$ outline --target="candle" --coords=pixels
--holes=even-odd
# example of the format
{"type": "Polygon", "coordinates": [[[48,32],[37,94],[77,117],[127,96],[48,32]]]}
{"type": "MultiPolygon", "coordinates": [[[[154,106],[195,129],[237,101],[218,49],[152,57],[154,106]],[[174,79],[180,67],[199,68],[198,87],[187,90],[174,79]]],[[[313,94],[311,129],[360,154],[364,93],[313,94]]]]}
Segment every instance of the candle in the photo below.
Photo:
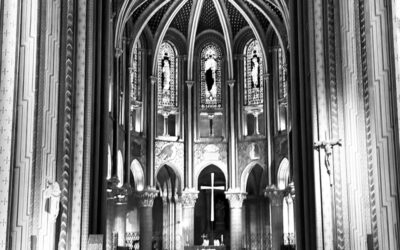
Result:
{"type": "Polygon", "coordinates": [[[221,243],[223,243],[223,233],[221,236],[221,243]]]}

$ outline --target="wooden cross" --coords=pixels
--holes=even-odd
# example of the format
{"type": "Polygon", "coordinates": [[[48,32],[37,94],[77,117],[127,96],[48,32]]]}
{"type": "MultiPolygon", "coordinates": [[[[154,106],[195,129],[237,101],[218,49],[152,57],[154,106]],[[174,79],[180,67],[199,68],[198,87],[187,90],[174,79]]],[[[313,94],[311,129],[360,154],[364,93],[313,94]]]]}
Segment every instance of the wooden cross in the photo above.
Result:
{"type": "Polygon", "coordinates": [[[333,147],[337,145],[340,146],[342,146],[342,140],[340,139],[331,139],[333,140],[325,141],[319,141],[314,143],[314,149],[318,150],[323,149],[325,150],[325,165],[327,169],[327,172],[330,177],[330,184],[332,187],[333,183],[333,178],[331,172],[331,158],[333,150],[333,147]]]}
{"type": "Polygon", "coordinates": [[[211,220],[213,223],[214,219],[214,190],[224,190],[226,189],[222,186],[214,186],[214,173],[211,173],[211,186],[201,186],[201,190],[211,190],[211,220]]]}

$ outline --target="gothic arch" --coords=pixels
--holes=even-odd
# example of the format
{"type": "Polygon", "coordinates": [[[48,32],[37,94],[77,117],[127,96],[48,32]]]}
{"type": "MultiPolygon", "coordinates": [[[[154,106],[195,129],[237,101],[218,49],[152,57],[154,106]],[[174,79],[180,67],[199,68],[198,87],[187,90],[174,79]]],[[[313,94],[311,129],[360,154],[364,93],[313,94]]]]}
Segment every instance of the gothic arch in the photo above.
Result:
{"type": "MultiPolygon", "coordinates": [[[[182,1],[177,1],[171,5],[160,22],[159,28],[157,30],[154,39],[155,37],[155,42],[154,51],[157,52],[159,49],[163,41],[166,37],[166,35],[169,29],[171,24],[175,17],[188,0],[184,0],[182,1]]],[[[156,73],[156,69],[157,67],[155,66],[157,61],[156,54],[157,53],[154,53],[153,64],[153,75],[157,74],[156,73]]],[[[181,51],[179,51],[182,55],[181,51]]]]}
{"type": "Polygon", "coordinates": [[[253,169],[254,167],[258,166],[262,168],[263,170],[263,174],[261,178],[261,183],[263,183],[263,179],[265,179],[265,164],[259,161],[254,161],[250,163],[249,163],[242,172],[240,182],[240,188],[242,192],[246,192],[246,188],[249,175],[253,169]]]}
{"type": "Polygon", "coordinates": [[[243,27],[245,28],[241,29],[235,37],[234,40],[234,50],[233,50],[235,54],[242,54],[245,47],[248,41],[252,39],[256,39],[256,38],[253,32],[250,27],[243,27]]]}
{"type": "Polygon", "coordinates": [[[173,163],[171,162],[164,162],[159,165],[159,166],[156,170],[155,175],[157,179],[158,174],[162,168],[167,167],[171,169],[174,173],[175,174],[178,186],[177,188],[178,192],[181,192],[182,190],[182,172],[178,170],[180,169],[173,163]]]}
{"type": "Polygon", "coordinates": [[[227,166],[224,162],[220,161],[203,161],[195,167],[194,179],[194,183],[193,186],[197,188],[198,184],[198,180],[201,173],[205,168],[211,165],[213,165],[218,168],[223,172],[226,182],[226,187],[228,187],[228,181],[229,179],[227,171],[227,166]]]}
{"type": "Polygon", "coordinates": [[[144,183],[145,179],[144,172],[142,166],[138,160],[136,159],[135,159],[131,162],[130,169],[130,170],[133,176],[134,180],[135,187],[135,191],[143,191],[144,187],[144,183]]]}
{"type": "Polygon", "coordinates": [[[122,187],[124,183],[124,159],[121,151],[119,149],[118,153],[117,164],[117,175],[119,182],[117,185],[117,187],[122,187]]]}
{"type": "Polygon", "coordinates": [[[168,40],[172,42],[175,45],[179,55],[185,55],[187,52],[186,39],[185,37],[178,29],[174,28],[169,28],[164,38],[164,40],[168,40]]]}
{"type": "Polygon", "coordinates": [[[277,188],[280,189],[285,189],[287,186],[289,181],[290,175],[290,168],[289,161],[287,158],[283,158],[280,163],[277,174],[277,188]]]}

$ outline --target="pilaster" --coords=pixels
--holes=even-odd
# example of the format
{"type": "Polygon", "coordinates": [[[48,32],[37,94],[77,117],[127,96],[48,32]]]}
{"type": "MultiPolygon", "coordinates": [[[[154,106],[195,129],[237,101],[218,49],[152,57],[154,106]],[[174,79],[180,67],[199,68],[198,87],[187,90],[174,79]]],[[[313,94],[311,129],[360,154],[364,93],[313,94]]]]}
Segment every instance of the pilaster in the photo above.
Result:
{"type": "MultiPolygon", "coordinates": [[[[28,2],[22,1],[17,1],[18,6],[10,12],[17,12],[20,7],[20,20],[12,25],[18,27],[20,40],[17,44],[19,46],[19,52],[16,57],[19,63],[17,71],[17,77],[15,80],[18,84],[16,108],[15,112],[16,116],[15,137],[13,138],[15,149],[14,150],[15,161],[13,165],[13,175],[12,193],[11,220],[11,236],[12,242],[8,249],[27,249],[31,248],[32,240],[32,217],[33,197],[34,170],[36,155],[35,148],[37,125],[36,119],[37,95],[36,89],[38,82],[36,73],[39,67],[38,55],[39,19],[39,8],[40,4],[38,0],[33,0],[28,2]]],[[[4,29],[6,33],[10,26],[5,26],[4,29]]],[[[6,179],[2,184],[6,185],[6,179]]]]}
{"type": "Polygon", "coordinates": [[[77,17],[76,54],[80,56],[76,56],[75,87],[75,93],[74,102],[75,100],[74,121],[74,143],[73,179],[72,200],[71,227],[71,235],[69,245],[70,249],[81,249],[81,233],[82,193],[83,177],[84,161],[83,163],[84,155],[85,111],[86,65],[86,0],[77,0],[77,11],[76,15],[77,17]]]}
{"type": "Polygon", "coordinates": [[[1,46],[0,97],[0,170],[0,175],[2,187],[2,192],[0,192],[0,211],[3,211],[0,215],[0,221],[5,222],[0,224],[0,249],[8,249],[8,234],[7,229],[10,223],[8,219],[9,209],[10,177],[13,158],[13,152],[12,148],[13,142],[13,129],[15,126],[15,119],[14,114],[16,113],[14,107],[15,98],[16,76],[15,74],[17,58],[16,54],[18,45],[17,41],[18,7],[19,1],[2,1],[2,19],[1,46]]]}

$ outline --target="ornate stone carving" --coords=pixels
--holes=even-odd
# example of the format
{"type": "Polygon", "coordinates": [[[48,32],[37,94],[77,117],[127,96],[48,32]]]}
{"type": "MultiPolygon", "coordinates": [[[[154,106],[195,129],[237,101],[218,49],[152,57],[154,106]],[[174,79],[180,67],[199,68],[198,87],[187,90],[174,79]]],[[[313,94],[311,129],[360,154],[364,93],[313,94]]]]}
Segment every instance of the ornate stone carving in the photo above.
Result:
{"type": "Polygon", "coordinates": [[[182,203],[183,207],[194,207],[197,199],[198,197],[198,191],[193,189],[187,189],[182,192],[182,203]]]}
{"type": "Polygon", "coordinates": [[[279,189],[273,184],[265,188],[265,195],[270,199],[272,207],[273,206],[282,206],[283,199],[286,193],[286,190],[284,189],[279,189]]]}
{"type": "Polygon", "coordinates": [[[220,144],[213,144],[211,148],[209,144],[195,144],[194,146],[195,166],[200,164],[203,161],[207,161],[211,160],[216,161],[221,161],[225,163],[227,162],[227,145],[223,143],[218,143],[220,144]],[[207,157],[209,156],[212,155],[212,160],[207,157]],[[214,156],[218,155],[218,159],[214,156]]]}
{"type": "Polygon", "coordinates": [[[135,195],[138,197],[139,201],[139,206],[142,207],[153,207],[154,200],[157,196],[158,195],[158,191],[154,188],[149,188],[149,187],[144,190],[145,191],[139,192],[135,195]]]}
{"type": "Polygon", "coordinates": [[[50,214],[52,221],[55,222],[58,216],[59,212],[60,199],[61,191],[59,184],[56,182],[52,182],[54,183],[48,183],[48,185],[44,193],[44,195],[47,200],[46,212],[50,214]]]}
{"type": "Polygon", "coordinates": [[[165,164],[172,163],[177,169],[177,170],[181,176],[183,175],[184,157],[184,144],[180,142],[172,142],[156,141],[155,144],[155,167],[156,171],[162,166],[165,164]]]}
{"type": "Polygon", "coordinates": [[[229,189],[229,190],[225,192],[226,198],[229,200],[230,208],[241,208],[243,204],[244,199],[246,199],[246,193],[244,193],[239,190],[235,190],[229,189]]]}
{"type": "Polygon", "coordinates": [[[238,143],[238,152],[246,152],[246,154],[238,154],[238,166],[239,172],[237,173],[241,175],[246,166],[248,166],[251,162],[256,161],[260,162],[261,163],[265,163],[265,155],[267,155],[266,151],[265,140],[261,140],[263,141],[246,142],[242,142],[238,143]]]}

